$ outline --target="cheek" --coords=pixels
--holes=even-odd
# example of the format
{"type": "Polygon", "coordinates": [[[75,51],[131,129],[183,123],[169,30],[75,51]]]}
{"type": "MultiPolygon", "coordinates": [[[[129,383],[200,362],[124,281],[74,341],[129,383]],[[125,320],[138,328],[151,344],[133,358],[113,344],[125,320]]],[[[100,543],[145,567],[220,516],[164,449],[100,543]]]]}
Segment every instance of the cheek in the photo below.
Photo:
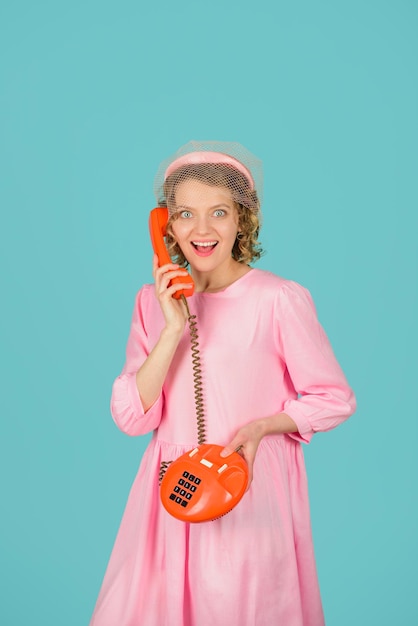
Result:
{"type": "Polygon", "coordinates": [[[235,240],[235,239],[237,235],[239,230],[238,223],[237,223],[230,227],[230,234],[231,238],[235,240]]]}
{"type": "Polygon", "coordinates": [[[176,221],[171,224],[171,234],[173,238],[177,240],[179,235],[179,230],[177,221],[176,221]]]}
{"type": "Polygon", "coordinates": [[[188,230],[186,225],[185,224],[178,221],[174,221],[171,227],[171,232],[174,239],[179,243],[186,237],[187,233],[188,230]]]}

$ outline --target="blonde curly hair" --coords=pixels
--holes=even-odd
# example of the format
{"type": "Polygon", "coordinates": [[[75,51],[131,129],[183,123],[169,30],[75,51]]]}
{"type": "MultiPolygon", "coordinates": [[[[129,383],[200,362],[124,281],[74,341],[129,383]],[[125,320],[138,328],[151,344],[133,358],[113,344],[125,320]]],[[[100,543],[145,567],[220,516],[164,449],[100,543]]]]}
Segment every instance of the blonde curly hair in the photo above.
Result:
{"type": "Polygon", "coordinates": [[[226,188],[231,194],[238,216],[238,233],[232,249],[232,256],[236,261],[248,264],[259,259],[263,253],[258,237],[260,228],[260,204],[255,190],[251,189],[247,178],[231,166],[207,163],[186,165],[179,168],[166,179],[163,190],[163,197],[159,198],[159,205],[169,208],[170,217],[167,225],[166,236],[166,241],[169,253],[174,262],[183,267],[188,267],[188,262],[174,237],[171,224],[179,217],[176,208],[176,190],[178,185],[186,180],[196,180],[207,185],[226,188]],[[238,189],[240,202],[235,201],[238,189]]]}

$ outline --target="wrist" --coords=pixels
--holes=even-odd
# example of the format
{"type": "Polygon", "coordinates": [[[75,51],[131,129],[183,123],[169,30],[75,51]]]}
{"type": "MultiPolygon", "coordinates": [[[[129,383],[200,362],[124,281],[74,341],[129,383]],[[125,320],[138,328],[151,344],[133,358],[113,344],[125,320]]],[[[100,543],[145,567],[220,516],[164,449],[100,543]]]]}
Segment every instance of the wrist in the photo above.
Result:
{"type": "Polygon", "coordinates": [[[284,434],[288,433],[297,432],[297,427],[294,421],[287,414],[283,413],[278,414],[270,417],[262,418],[259,420],[262,434],[263,437],[267,435],[284,434]]]}
{"type": "Polygon", "coordinates": [[[257,428],[256,429],[257,435],[259,436],[260,440],[265,436],[271,434],[271,425],[269,419],[270,418],[259,418],[253,422],[253,427],[257,428]]]}
{"type": "Polygon", "coordinates": [[[160,339],[164,341],[169,341],[174,343],[178,343],[182,336],[184,331],[184,327],[178,326],[179,327],[171,326],[167,326],[162,329],[160,336],[160,339]]]}

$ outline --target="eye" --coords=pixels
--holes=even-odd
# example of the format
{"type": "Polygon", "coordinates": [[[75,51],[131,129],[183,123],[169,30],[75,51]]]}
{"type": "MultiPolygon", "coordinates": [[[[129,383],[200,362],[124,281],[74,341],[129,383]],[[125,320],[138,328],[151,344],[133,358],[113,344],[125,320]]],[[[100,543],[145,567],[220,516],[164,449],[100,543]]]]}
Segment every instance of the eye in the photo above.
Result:
{"type": "Polygon", "coordinates": [[[180,217],[186,219],[188,219],[192,217],[192,213],[191,212],[187,210],[184,210],[180,212],[180,217]]]}
{"type": "Polygon", "coordinates": [[[221,209],[218,209],[214,211],[214,216],[217,217],[222,217],[226,215],[226,211],[221,209]]]}

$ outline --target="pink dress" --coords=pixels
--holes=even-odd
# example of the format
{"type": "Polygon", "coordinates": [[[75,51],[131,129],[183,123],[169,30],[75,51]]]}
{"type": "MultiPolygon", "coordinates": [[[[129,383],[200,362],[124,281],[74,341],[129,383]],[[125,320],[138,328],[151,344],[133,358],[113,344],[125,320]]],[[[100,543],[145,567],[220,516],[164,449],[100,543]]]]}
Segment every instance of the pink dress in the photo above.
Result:
{"type": "Polygon", "coordinates": [[[111,404],[112,416],[120,429],[133,436],[155,431],[134,481],[91,622],[93,626],[320,626],[324,623],[312,542],[306,475],[301,441],[308,442],[316,431],[331,430],[355,411],[355,400],[319,322],[309,292],[298,284],[254,268],[220,293],[197,293],[189,299],[190,310],[197,315],[203,375],[208,442],[226,445],[244,423],[284,411],[297,423],[299,433],[265,437],[260,443],[255,462],[253,483],[235,510],[215,521],[190,525],[172,518],[160,504],[158,478],[161,461],[172,461],[197,443],[190,342],[187,325],[159,398],[145,414],[142,408],[134,375],[157,341],[164,322],[152,285],[146,285],[138,292],[127,349],[126,365],[114,384],[111,404]]]}

